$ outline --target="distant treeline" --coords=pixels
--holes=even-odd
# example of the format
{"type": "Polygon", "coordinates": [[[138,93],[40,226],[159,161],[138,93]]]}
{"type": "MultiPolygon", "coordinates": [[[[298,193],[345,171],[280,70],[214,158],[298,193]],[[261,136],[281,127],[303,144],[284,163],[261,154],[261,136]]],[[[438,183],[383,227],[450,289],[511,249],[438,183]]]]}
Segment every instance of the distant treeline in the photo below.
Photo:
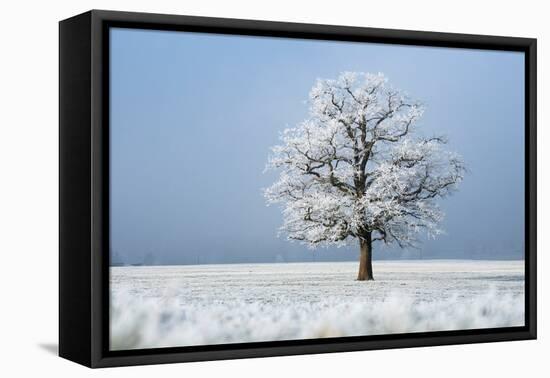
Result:
{"type": "MultiPolygon", "coordinates": [[[[111,266],[176,265],[212,264],[235,263],[274,263],[299,262],[357,261],[357,250],[353,248],[341,248],[332,250],[325,249],[283,252],[266,255],[254,256],[233,254],[224,256],[222,260],[217,255],[183,253],[180,255],[174,254],[167,256],[150,252],[135,256],[129,256],[115,251],[111,255],[111,266]]],[[[523,248],[498,249],[498,250],[478,247],[469,249],[439,251],[435,249],[425,248],[403,250],[399,249],[380,248],[374,252],[374,260],[458,259],[487,260],[515,260],[524,258],[523,248]]]]}

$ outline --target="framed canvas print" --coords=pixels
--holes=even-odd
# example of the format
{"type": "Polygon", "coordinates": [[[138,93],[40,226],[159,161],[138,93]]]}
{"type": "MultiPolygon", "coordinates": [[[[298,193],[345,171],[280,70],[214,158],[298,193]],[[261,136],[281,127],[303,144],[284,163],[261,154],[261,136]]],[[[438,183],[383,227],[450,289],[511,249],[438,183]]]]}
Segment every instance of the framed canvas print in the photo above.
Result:
{"type": "Polygon", "coordinates": [[[528,339],[536,338],[536,40],[532,39],[102,11],[92,11],[60,22],[60,356],[91,367],[97,367],[528,339]]]}

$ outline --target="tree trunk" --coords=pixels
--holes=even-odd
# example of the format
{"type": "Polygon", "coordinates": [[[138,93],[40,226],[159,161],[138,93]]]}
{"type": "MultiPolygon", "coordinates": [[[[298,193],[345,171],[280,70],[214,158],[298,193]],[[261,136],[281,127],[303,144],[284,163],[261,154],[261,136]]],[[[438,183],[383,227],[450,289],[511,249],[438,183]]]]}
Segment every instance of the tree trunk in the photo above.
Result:
{"type": "Polygon", "coordinates": [[[359,271],[357,280],[360,281],[370,280],[374,280],[373,276],[372,263],[372,240],[371,233],[368,233],[365,239],[360,239],[360,254],[359,271]]]}

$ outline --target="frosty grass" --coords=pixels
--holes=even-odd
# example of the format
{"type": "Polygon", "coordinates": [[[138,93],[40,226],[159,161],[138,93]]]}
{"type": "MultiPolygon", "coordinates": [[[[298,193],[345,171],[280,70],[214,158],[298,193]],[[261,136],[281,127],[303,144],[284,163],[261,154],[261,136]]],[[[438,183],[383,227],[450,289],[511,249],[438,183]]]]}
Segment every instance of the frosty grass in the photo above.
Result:
{"type": "Polygon", "coordinates": [[[524,276],[523,261],[393,261],[374,263],[375,282],[355,282],[358,264],[354,262],[256,264],[137,267],[111,267],[111,297],[110,336],[111,350],[298,339],[497,327],[520,326],[524,324],[524,276]]]}

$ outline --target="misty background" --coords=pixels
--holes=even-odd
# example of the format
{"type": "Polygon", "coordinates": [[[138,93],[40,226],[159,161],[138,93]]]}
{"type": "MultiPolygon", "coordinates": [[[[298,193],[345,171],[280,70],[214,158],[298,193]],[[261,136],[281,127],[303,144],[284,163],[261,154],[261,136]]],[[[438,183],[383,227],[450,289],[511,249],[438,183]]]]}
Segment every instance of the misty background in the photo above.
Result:
{"type": "Polygon", "coordinates": [[[358,246],[312,249],[276,236],[283,217],[277,206],[267,207],[261,191],[276,179],[276,172],[263,173],[271,146],[278,144],[280,131],[305,119],[308,114],[307,94],[318,78],[336,78],[341,71],[383,72],[394,86],[404,90],[426,105],[426,112],[416,127],[423,135],[442,134],[450,138],[448,148],[462,155],[469,170],[455,195],[438,201],[447,215],[443,225],[446,233],[433,240],[425,240],[420,249],[406,249],[374,243],[374,259],[458,258],[477,259],[522,259],[524,245],[524,53],[510,52],[235,36],[113,28],[110,33],[110,102],[110,235],[112,264],[184,264],[353,260],[358,258],[358,246]]]}

